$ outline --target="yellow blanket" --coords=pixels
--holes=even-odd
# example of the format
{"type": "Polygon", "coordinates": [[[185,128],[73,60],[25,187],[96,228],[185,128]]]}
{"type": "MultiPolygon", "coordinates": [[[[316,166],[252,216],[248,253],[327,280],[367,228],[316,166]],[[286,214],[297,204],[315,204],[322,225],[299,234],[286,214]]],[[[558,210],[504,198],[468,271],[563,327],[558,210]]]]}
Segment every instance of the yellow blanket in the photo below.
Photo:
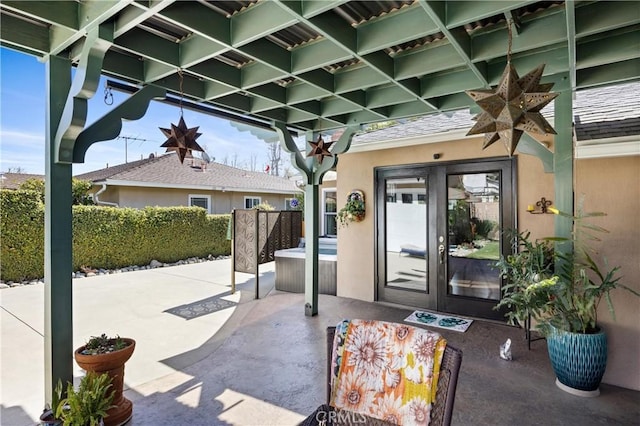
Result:
{"type": "Polygon", "coordinates": [[[331,406],[360,413],[376,418],[400,425],[425,425],[429,424],[432,401],[435,397],[440,366],[446,342],[438,333],[408,325],[377,321],[354,320],[343,320],[337,327],[334,342],[332,365],[332,389],[331,406]]]}

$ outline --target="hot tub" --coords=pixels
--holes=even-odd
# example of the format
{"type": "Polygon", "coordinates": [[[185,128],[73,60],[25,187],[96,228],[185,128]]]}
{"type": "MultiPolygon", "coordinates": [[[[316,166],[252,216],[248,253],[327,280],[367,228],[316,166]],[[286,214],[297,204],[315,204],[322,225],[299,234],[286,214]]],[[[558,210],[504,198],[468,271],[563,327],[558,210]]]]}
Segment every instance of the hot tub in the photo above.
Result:
{"type": "MultiPolygon", "coordinates": [[[[305,287],[305,247],[298,247],[290,249],[279,250],[274,253],[275,261],[275,287],[277,290],[298,293],[304,293],[305,287]]],[[[336,240],[329,238],[319,238],[319,254],[318,258],[319,276],[319,293],[323,294],[336,295],[337,256],[336,251],[336,240]]]]}

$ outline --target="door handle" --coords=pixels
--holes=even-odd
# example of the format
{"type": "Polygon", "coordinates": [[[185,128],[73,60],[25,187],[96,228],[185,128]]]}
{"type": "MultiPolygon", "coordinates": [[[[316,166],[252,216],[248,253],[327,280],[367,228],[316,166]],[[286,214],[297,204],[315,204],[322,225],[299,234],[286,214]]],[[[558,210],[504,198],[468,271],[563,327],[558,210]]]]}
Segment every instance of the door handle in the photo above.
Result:
{"type": "Polygon", "coordinates": [[[440,264],[444,264],[445,260],[445,248],[443,244],[440,244],[438,247],[439,256],[440,264]]]}

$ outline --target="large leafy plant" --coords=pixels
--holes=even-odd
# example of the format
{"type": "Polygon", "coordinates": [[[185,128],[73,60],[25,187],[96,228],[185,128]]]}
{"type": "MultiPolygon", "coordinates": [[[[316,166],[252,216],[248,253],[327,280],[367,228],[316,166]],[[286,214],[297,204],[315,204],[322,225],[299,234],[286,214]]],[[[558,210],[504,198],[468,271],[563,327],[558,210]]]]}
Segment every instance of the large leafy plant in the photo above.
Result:
{"type": "Polygon", "coordinates": [[[549,333],[553,327],[574,333],[593,333],[598,330],[597,321],[598,305],[605,299],[611,316],[615,321],[615,311],[610,295],[611,290],[622,288],[637,296],[640,294],[620,282],[620,266],[608,267],[605,259],[598,259],[596,246],[600,241],[598,234],[609,232],[603,228],[592,223],[591,219],[606,215],[600,212],[584,213],[580,205],[578,215],[574,216],[559,211],[558,214],[572,221],[573,226],[570,238],[550,237],[537,242],[530,242],[528,233],[519,235],[520,251],[506,258],[502,258],[496,265],[507,282],[503,290],[503,298],[496,307],[506,307],[511,310],[506,315],[512,322],[524,320],[529,315],[536,321],[538,329],[545,334],[549,333]],[[555,243],[553,254],[555,269],[540,260],[549,253],[551,243],[555,243]],[[605,265],[602,270],[600,264],[605,265]]]}
{"type": "Polygon", "coordinates": [[[495,265],[506,282],[502,289],[503,297],[495,308],[507,308],[506,316],[511,324],[522,325],[530,317],[541,317],[546,304],[550,300],[529,288],[551,277],[553,273],[554,255],[552,243],[546,240],[531,240],[529,231],[519,233],[511,231],[506,233],[511,240],[514,253],[500,259],[495,265]]]}
{"type": "Polygon", "coordinates": [[[67,397],[59,402],[56,411],[55,417],[63,421],[64,426],[98,426],[107,415],[107,411],[111,408],[114,395],[112,388],[112,378],[106,373],[100,374],[93,372],[88,372],[81,381],[77,392],[71,383],[68,384],[67,391],[67,397]]]}

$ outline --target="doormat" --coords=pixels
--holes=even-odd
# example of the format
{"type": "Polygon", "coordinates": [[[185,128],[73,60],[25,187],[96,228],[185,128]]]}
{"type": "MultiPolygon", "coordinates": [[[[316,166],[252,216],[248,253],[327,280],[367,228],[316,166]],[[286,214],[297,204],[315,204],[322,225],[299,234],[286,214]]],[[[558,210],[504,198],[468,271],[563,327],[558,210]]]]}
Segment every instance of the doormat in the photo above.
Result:
{"type": "Polygon", "coordinates": [[[218,295],[188,304],[177,306],[163,311],[180,317],[188,320],[196,318],[235,306],[238,303],[222,299],[218,295]]]}
{"type": "Polygon", "coordinates": [[[421,311],[415,311],[403,321],[446,329],[462,332],[466,332],[473,320],[456,317],[448,315],[421,311]]]}

